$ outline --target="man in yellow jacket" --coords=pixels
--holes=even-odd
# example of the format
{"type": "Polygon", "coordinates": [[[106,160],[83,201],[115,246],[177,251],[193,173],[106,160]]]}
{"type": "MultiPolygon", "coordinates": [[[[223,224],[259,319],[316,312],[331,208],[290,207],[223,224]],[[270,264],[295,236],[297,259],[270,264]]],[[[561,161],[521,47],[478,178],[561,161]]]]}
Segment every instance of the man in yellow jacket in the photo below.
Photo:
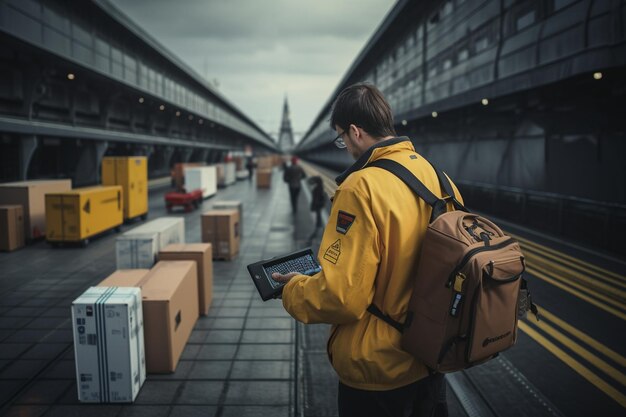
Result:
{"type": "Polygon", "coordinates": [[[368,163],[381,159],[392,159],[407,168],[438,196],[442,196],[437,176],[431,165],[416,152],[410,140],[405,137],[396,137],[390,107],[378,89],[370,84],[357,84],[343,90],[334,103],[330,124],[338,134],[334,142],[339,148],[345,148],[357,161],[337,178],[338,188],[334,197],[328,223],[325,229],[318,256],[323,271],[313,276],[295,274],[273,274],[274,280],[286,282],[282,294],[284,308],[296,319],[305,323],[328,323],[333,325],[327,347],[329,358],[339,377],[338,406],[340,416],[383,416],[446,415],[444,382],[441,375],[430,377],[426,367],[401,348],[399,331],[366,310],[372,303],[396,321],[404,322],[422,242],[432,209],[393,174],[375,167],[363,169],[368,163]]]}

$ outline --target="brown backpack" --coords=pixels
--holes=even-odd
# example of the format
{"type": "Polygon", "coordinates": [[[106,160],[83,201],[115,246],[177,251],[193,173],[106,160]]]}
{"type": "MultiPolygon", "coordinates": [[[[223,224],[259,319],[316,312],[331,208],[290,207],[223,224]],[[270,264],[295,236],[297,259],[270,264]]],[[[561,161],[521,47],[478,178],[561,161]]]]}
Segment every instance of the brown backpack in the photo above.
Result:
{"type": "Polygon", "coordinates": [[[424,239],[405,323],[399,323],[372,304],[367,310],[402,332],[402,348],[436,372],[450,372],[460,370],[487,361],[515,344],[517,333],[517,321],[530,309],[538,317],[536,307],[532,304],[523,275],[525,268],[525,260],[518,243],[488,219],[469,212],[456,198],[448,177],[435,168],[440,185],[448,196],[441,200],[431,192],[408,170],[399,163],[389,160],[379,160],[367,165],[388,170],[398,177],[434,209],[424,239]],[[451,202],[457,210],[447,212],[447,204],[451,202]]]}

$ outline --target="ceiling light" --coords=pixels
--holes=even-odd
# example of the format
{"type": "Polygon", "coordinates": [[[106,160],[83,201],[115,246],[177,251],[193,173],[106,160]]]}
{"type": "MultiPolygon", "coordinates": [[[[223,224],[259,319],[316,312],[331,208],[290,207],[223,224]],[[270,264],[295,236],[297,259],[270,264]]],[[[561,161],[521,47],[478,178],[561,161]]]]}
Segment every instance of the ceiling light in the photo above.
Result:
{"type": "Polygon", "coordinates": [[[176,111],[175,115],[178,117],[182,114],[181,113],[180,111],[176,111]]]}
{"type": "Polygon", "coordinates": [[[75,78],[75,74],[71,73],[68,73],[67,75],[67,79],[70,80],[74,80],[75,78]]]}
{"type": "Polygon", "coordinates": [[[603,75],[602,72],[596,72],[593,74],[593,78],[596,80],[598,80],[602,79],[603,75]]]}
{"type": "Polygon", "coordinates": [[[159,110],[163,111],[165,108],[165,107],[163,104],[159,106],[159,110]]]}
{"type": "Polygon", "coordinates": [[[485,106],[489,104],[489,100],[487,98],[483,98],[481,101],[482,105],[484,105],[485,106]]]}
{"type": "Polygon", "coordinates": [[[138,103],[144,103],[144,98],[143,97],[139,97],[138,101],[140,102],[138,103]]]}
{"type": "Polygon", "coordinates": [[[435,111],[434,110],[431,114],[433,118],[434,118],[438,117],[438,113],[435,111]]]}
{"type": "Polygon", "coordinates": [[[407,120],[402,120],[401,123],[404,127],[405,126],[407,125],[407,120]]]}

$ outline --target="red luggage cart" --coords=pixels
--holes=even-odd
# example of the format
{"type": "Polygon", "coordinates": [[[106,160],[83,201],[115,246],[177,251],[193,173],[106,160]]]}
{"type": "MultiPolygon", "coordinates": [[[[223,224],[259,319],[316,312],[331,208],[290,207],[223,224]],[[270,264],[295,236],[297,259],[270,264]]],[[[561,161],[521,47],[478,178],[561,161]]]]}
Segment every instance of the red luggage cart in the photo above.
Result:
{"type": "Polygon", "coordinates": [[[185,212],[189,212],[200,206],[203,198],[202,190],[198,189],[188,192],[170,192],[165,194],[165,201],[167,212],[170,213],[174,206],[184,206],[185,212]]]}

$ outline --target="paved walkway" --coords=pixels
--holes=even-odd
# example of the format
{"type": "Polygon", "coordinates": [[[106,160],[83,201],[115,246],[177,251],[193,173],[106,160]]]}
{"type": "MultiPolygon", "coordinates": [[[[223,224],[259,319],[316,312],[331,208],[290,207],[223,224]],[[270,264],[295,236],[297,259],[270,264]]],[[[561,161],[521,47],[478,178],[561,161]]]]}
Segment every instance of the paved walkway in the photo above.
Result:
{"type": "MultiPolygon", "coordinates": [[[[214,261],[214,296],[209,315],[198,320],[175,373],[168,375],[149,375],[135,403],[130,405],[85,405],[77,402],[70,316],[70,303],[88,287],[99,282],[115,270],[114,232],[93,240],[88,248],[51,248],[43,241],[13,253],[0,253],[0,408],[0,415],[18,416],[248,416],[335,415],[334,385],[322,387],[328,398],[305,392],[305,385],[320,386],[309,375],[326,371],[324,381],[334,377],[323,353],[313,349],[317,360],[311,361],[298,346],[325,343],[326,326],[315,326],[296,332],[296,324],[284,311],[280,301],[261,302],[244,266],[249,263],[306,246],[313,224],[305,194],[301,195],[298,215],[294,217],[290,212],[288,193],[279,171],[275,171],[271,190],[257,190],[253,183],[240,182],[219,191],[217,195],[205,201],[202,209],[207,210],[215,201],[236,199],[244,201],[244,233],[240,255],[232,262],[214,261]],[[319,399],[333,403],[320,404],[319,399]],[[303,378],[296,378],[299,369],[303,378]]],[[[187,242],[200,242],[200,210],[174,215],[185,217],[187,242]]],[[[161,191],[150,192],[150,219],[165,215],[161,191]]]]}

